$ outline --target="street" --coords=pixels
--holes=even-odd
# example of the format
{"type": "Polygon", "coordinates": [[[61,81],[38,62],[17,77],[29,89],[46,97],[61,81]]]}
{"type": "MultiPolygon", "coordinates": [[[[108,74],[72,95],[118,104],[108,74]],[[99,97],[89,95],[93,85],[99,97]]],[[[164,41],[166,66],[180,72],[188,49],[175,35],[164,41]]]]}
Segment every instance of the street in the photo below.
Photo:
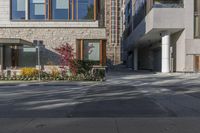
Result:
{"type": "MultiPolygon", "coordinates": [[[[200,74],[167,74],[143,72],[138,73],[130,71],[125,72],[112,72],[108,74],[106,82],[60,82],[48,83],[32,84],[0,85],[0,131],[1,133],[14,132],[27,132],[36,130],[35,132],[45,129],[49,132],[49,129],[55,129],[56,125],[74,133],[75,131],[79,133],[86,132],[93,132],[99,128],[105,131],[98,131],[104,133],[119,132],[130,133],[133,129],[143,133],[149,130],[162,132],[173,131],[177,133],[178,127],[184,126],[184,131],[189,131],[191,127],[194,133],[199,132],[200,101],[200,74]],[[80,129],[88,129],[78,131],[75,126],[80,126],[80,129]],[[142,125],[148,127],[143,131],[142,125]],[[66,123],[70,128],[63,127],[66,123]],[[157,127],[157,129],[155,125],[161,125],[157,127]],[[47,128],[49,125],[51,128],[47,128]],[[188,130],[185,130],[186,126],[188,130]],[[121,132],[119,128],[121,127],[121,132]]],[[[64,131],[54,131],[55,133],[64,131]]]]}

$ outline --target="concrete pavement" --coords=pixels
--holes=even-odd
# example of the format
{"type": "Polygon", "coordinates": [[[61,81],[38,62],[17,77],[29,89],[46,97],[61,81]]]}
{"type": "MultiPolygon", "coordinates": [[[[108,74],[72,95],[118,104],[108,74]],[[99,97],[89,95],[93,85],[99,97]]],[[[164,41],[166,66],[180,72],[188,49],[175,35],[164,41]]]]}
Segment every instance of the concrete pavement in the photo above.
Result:
{"type": "Polygon", "coordinates": [[[196,118],[92,118],[64,119],[57,119],[53,118],[43,119],[39,118],[37,119],[0,119],[0,132],[3,133],[199,133],[200,129],[199,122],[200,124],[200,119],[196,118]]]}

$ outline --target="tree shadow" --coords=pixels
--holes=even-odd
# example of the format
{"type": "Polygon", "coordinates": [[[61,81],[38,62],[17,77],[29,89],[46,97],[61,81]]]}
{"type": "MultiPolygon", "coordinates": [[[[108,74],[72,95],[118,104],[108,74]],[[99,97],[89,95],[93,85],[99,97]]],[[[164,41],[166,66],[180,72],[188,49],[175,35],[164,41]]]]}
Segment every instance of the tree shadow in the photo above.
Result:
{"type": "Polygon", "coordinates": [[[170,75],[168,76],[160,74],[148,74],[148,75],[136,73],[137,74],[131,74],[127,72],[117,76],[113,79],[109,79],[110,81],[96,84],[98,85],[89,86],[87,85],[83,86],[76,84],[69,84],[45,85],[23,86],[19,87],[13,86],[4,87],[0,87],[0,117],[3,118],[7,117],[11,118],[26,117],[41,117],[54,118],[73,117],[77,118],[88,117],[177,117],[177,114],[170,109],[160,104],[153,98],[157,96],[165,98],[165,96],[171,96],[175,97],[183,94],[188,95],[199,98],[200,91],[199,90],[200,85],[198,81],[198,76],[192,75],[188,78],[186,75],[180,74],[170,75]]]}

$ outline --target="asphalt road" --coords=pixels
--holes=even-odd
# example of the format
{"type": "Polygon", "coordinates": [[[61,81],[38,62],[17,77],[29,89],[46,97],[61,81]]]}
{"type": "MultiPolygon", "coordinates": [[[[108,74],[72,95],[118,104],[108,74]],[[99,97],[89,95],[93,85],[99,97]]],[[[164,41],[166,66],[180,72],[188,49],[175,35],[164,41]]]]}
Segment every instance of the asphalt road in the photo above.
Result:
{"type": "Polygon", "coordinates": [[[200,116],[200,88],[199,75],[181,75],[144,74],[138,74],[120,73],[113,73],[108,76],[108,81],[101,83],[94,82],[86,83],[75,83],[77,82],[69,83],[55,83],[33,84],[20,84],[12,86],[6,85],[0,86],[0,118],[25,118],[29,117],[33,118],[37,117],[42,118],[77,118],[100,117],[195,117],[200,116]]]}
{"type": "MultiPolygon", "coordinates": [[[[108,75],[106,82],[93,82],[87,83],[83,82],[63,83],[26,84],[6,85],[0,85],[0,132],[3,133],[9,131],[9,124],[17,128],[12,132],[16,132],[20,129],[26,129],[32,131],[33,128],[42,129],[52,129],[46,127],[53,126],[55,130],[57,128],[53,125],[61,126],[65,123],[72,124],[73,129],[76,129],[79,124],[80,128],[85,124],[87,130],[76,131],[78,132],[89,131],[93,132],[97,129],[105,129],[105,131],[100,131],[104,133],[113,131],[118,133],[136,130],[141,133],[143,128],[140,126],[143,125],[149,130],[156,131],[163,132],[171,131],[172,132],[179,132],[180,127],[184,127],[188,129],[192,128],[194,133],[199,132],[200,113],[200,74],[164,74],[144,73],[122,72],[113,72],[108,75]],[[162,125],[157,129],[152,127],[156,127],[156,123],[162,125]],[[126,125],[136,125],[131,128],[126,125]],[[18,127],[13,123],[19,123],[18,127]],[[90,128],[98,125],[97,128],[90,128]],[[154,124],[150,123],[154,120],[154,124]]],[[[69,127],[69,131],[73,131],[69,127]]]]}

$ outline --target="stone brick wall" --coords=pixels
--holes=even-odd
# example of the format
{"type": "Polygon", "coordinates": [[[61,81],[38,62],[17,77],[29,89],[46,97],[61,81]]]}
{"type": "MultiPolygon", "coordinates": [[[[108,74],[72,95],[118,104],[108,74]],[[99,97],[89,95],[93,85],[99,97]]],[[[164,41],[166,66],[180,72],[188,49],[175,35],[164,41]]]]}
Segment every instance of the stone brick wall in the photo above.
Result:
{"type": "Polygon", "coordinates": [[[105,3],[105,10],[106,8],[105,15],[106,32],[107,38],[107,59],[114,65],[122,64],[121,63],[121,49],[120,30],[121,26],[120,25],[120,9],[119,0],[116,0],[114,6],[111,1],[112,0],[106,0],[105,3]],[[113,19],[112,15],[115,14],[114,18],[113,19]],[[115,27],[114,28],[114,29],[111,28],[115,27]],[[114,40],[114,41],[111,40],[115,39],[114,40]],[[111,38],[114,37],[113,39],[111,38]],[[112,10],[113,9],[115,10],[112,10]],[[112,13],[113,12],[115,13],[112,13]]]}
{"type": "Polygon", "coordinates": [[[75,50],[76,50],[76,39],[105,39],[106,37],[106,35],[105,28],[0,28],[0,38],[19,38],[23,39],[27,41],[33,42],[33,40],[43,40],[43,42],[45,47],[42,51],[43,63],[45,64],[50,61],[51,61],[56,64],[58,63],[58,55],[54,50],[55,47],[57,47],[62,44],[68,43],[72,45],[75,50]]]}
{"type": "Polygon", "coordinates": [[[44,48],[42,53],[44,64],[45,64],[49,61],[53,61],[56,65],[58,62],[58,55],[55,53],[54,48],[59,46],[59,45],[67,43],[71,44],[74,48],[76,51],[76,39],[106,39],[106,32],[105,28],[99,28],[99,21],[82,21],[78,22],[74,21],[50,21],[46,20],[36,21],[26,20],[18,21],[10,20],[10,0],[0,0],[0,38],[18,38],[23,39],[27,41],[33,42],[33,40],[43,40],[45,48],[44,48]]]}

